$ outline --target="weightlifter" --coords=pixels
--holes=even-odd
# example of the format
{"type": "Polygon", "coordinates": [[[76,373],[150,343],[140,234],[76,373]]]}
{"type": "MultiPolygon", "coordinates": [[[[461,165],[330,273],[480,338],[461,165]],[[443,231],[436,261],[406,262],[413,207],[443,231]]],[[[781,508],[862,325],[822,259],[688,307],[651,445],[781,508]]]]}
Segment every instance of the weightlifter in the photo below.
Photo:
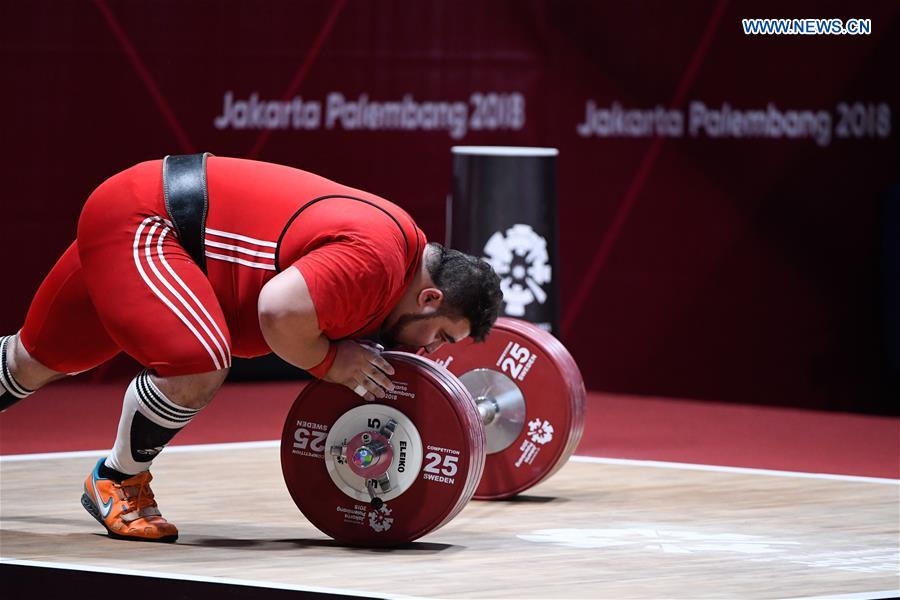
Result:
{"type": "Polygon", "coordinates": [[[393,389],[392,368],[372,341],[391,348],[432,350],[468,336],[481,342],[497,318],[501,296],[498,277],[486,262],[430,242],[405,211],[381,198],[284,165],[206,155],[177,156],[141,163],[109,178],[90,195],[79,218],[77,237],[43,281],[17,334],[0,337],[0,411],[49,383],[92,368],[124,350],[144,367],[126,389],[115,445],[108,456],[99,460],[85,482],[82,503],[112,537],[163,542],[175,541],[178,530],[162,516],[149,485],[151,461],[209,403],[225,379],[233,356],[250,357],[273,353],[318,378],[346,386],[370,401],[393,389]]]}

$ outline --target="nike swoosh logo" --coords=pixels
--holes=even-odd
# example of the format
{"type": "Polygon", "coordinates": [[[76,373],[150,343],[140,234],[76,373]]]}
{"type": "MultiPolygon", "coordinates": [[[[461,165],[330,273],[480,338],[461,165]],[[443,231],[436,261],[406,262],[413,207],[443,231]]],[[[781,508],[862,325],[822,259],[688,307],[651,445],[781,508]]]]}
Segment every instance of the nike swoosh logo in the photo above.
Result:
{"type": "MultiPolygon", "coordinates": [[[[102,515],[105,519],[109,514],[113,504],[113,498],[111,497],[106,501],[102,502],[99,507],[102,515]]],[[[96,485],[96,480],[92,475],[91,480],[94,494],[98,502],[101,502],[103,499],[96,485]]]]}

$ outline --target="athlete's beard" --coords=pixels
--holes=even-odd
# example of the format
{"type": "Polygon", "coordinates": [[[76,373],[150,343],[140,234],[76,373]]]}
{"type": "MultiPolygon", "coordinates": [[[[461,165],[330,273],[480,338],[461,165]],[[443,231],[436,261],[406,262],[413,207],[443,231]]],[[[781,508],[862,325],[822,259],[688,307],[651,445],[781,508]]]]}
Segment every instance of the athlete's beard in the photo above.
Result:
{"type": "MultiPolygon", "coordinates": [[[[398,339],[404,328],[411,323],[423,320],[432,319],[443,315],[442,311],[438,310],[437,312],[425,315],[410,313],[401,315],[394,325],[380,334],[380,341],[387,349],[397,349],[400,347],[410,347],[407,345],[400,343],[398,339]]],[[[417,347],[412,350],[418,350],[417,347]]]]}

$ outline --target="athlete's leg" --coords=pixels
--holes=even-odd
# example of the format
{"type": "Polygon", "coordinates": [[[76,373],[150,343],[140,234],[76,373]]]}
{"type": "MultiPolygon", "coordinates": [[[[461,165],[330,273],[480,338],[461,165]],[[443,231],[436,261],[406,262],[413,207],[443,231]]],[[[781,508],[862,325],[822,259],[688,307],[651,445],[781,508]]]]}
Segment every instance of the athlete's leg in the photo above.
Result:
{"type": "Polygon", "coordinates": [[[0,336],[0,410],[4,410],[19,400],[54,380],[92,368],[104,362],[119,352],[118,346],[107,334],[99,319],[85,286],[77,246],[74,242],[66,251],[43,281],[32,301],[22,330],[11,336],[0,336]]]}
{"type": "Polygon", "coordinates": [[[17,402],[31,395],[36,388],[30,387],[37,378],[27,378],[22,376],[21,370],[16,369],[16,364],[13,358],[15,351],[14,345],[16,345],[17,335],[10,336],[0,336],[0,412],[4,411],[17,402]],[[22,382],[29,381],[28,386],[22,382]]]}
{"type": "Polygon", "coordinates": [[[25,347],[20,338],[20,332],[8,337],[7,348],[7,363],[9,371],[14,374],[20,384],[29,390],[34,391],[53,381],[65,378],[67,374],[48,368],[32,356],[25,347]]]}
{"type": "Polygon", "coordinates": [[[110,456],[100,461],[86,483],[86,506],[114,535],[159,540],[174,539],[178,532],[160,516],[155,504],[141,507],[133,490],[142,490],[149,481],[148,470],[154,458],[215,394],[225,377],[231,361],[231,342],[224,316],[208,279],[175,239],[173,231],[164,218],[159,162],[140,165],[117,177],[98,188],[85,207],[79,225],[79,250],[88,289],[105,328],[118,345],[147,368],[131,382],[126,392],[116,442],[110,456]],[[102,487],[120,485],[118,492],[130,499],[125,512],[102,513],[102,487]]]}

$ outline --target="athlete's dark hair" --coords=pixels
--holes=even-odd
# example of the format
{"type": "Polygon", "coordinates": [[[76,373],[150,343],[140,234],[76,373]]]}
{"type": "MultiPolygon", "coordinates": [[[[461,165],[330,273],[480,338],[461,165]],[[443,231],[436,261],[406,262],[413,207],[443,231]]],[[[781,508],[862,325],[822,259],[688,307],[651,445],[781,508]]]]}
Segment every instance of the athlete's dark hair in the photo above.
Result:
{"type": "Polygon", "coordinates": [[[426,254],[426,267],[436,286],[443,292],[446,305],[445,312],[454,316],[467,318],[471,326],[471,337],[478,342],[483,341],[498,317],[502,298],[500,279],[493,269],[486,261],[443,246],[436,243],[429,243],[432,252],[426,254]]]}

